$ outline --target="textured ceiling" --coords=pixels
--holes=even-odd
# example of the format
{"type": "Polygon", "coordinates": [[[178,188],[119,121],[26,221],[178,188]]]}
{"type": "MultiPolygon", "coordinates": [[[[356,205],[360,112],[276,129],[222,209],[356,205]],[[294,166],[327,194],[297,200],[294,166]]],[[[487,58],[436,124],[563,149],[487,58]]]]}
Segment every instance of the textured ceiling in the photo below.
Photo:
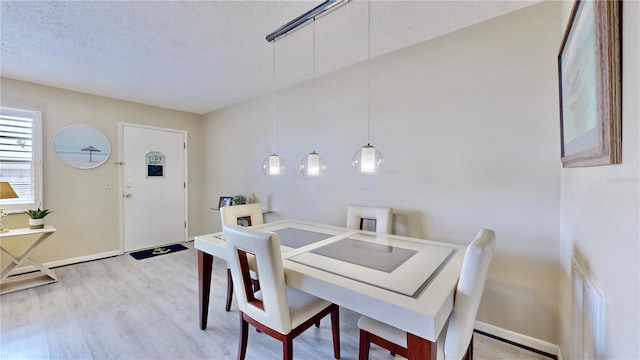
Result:
{"type": "MultiPolygon", "coordinates": [[[[103,96],[200,114],[205,113],[270,92],[273,85],[273,47],[265,39],[266,34],[321,3],[317,1],[121,1],[3,1],[1,5],[1,44],[0,63],[2,76],[103,96]]],[[[373,58],[539,2],[535,1],[372,1],[371,6],[371,53],[373,58]]],[[[317,74],[321,75],[366,60],[367,56],[367,2],[355,1],[316,21],[316,58],[317,74]]],[[[313,26],[306,27],[276,41],[276,73],[278,88],[313,78],[313,26]]]]}

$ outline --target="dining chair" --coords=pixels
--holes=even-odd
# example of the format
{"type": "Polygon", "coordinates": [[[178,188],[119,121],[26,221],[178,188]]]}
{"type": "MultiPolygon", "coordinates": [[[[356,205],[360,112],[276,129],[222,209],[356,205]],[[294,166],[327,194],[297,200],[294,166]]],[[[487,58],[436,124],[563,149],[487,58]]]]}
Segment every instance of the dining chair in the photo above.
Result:
{"type": "Polygon", "coordinates": [[[241,360],[245,358],[248,339],[248,325],[250,324],[263,333],[281,341],[283,345],[283,359],[293,359],[293,339],[327,315],[331,315],[334,358],[340,359],[339,307],[336,305],[286,285],[282,261],[279,236],[275,233],[257,231],[252,229],[231,225],[222,229],[227,247],[227,259],[231,269],[236,290],[240,317],[240,333],[237,359],[241,360]],[[257,268],[260,275],[261,288],[258,292],[252,290],[248,254],[255,257],[257,268]]]}
{"type": "MultiPolygon", "coordinates": [[[[220,207],[221,222],[223,227],[230,225],[252,226],[264,224],[262,209],[262,207],[260,203],[249,204],[220,207]]],[[[233,293],[233,284],[231,272],[227,263],[227,290],[225,307],[225,311],[230,311],[233,293]]],[[[257,290],[259,287],[258,277],[256,273],[252,271],[253,280],[253,284],[257,290]]]]}
{"type": "MultiPolygon", "coordinates": [[[[466,249],[454,300],[453,310],[438,339],[436,344],[438,360],[460,359],[471,360],[473,356],[473,328],[485,284],[487,271],[495,249],[495,232],[488,229],[482,229],[466,249]]],[[[394,327],[362,315],[358,322],[360,330],[359,360],[367,360],[369,355],[370,343],[376,344],[396,354],[407,357],[407,333],[394,327]]]]}
{"type": "Polygon", "coordinates": [[[392,229],[393,217],[392,208],[388,207],[376,207],[356,205],[351,205],[348,207],[347,220],[347,228],[366,230],[364,227],[366,221],[374,221],[375,225],[375,231],[388,234],[392,233],[392,229]]]}

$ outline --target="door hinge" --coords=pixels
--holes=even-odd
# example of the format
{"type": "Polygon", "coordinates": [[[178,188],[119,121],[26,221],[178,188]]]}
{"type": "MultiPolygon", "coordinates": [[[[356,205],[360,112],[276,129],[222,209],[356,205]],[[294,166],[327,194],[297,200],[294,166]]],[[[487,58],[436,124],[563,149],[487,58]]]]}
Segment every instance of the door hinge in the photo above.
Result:
{"type": "Polygon", "coordinates": [[[183,148],[186,149],[186,143],[183,143],[183,148]]]}
{"type": "Polygon", "coordinates": [[[185,220],[184,224],[184,228],[187,228],[187,223],[185,220]]]}
{"type": "Polygon", "coordinates": [[[185,190],[186,188],[186,182],[183,183],[185,190]]]}

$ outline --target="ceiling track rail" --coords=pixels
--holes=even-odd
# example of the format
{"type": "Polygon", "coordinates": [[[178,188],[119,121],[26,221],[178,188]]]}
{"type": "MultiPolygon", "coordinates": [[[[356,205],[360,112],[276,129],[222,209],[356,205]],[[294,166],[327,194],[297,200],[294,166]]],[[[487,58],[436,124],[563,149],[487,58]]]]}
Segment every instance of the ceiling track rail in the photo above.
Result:
{"type": "Polygon", "coordinates": [[[268,42],[273,42],[304,26],[311,21],[327,14],[343,6],[352,1],[353,0],[328,0],[285,24],[269,34],[265,37],[268,42]]]}

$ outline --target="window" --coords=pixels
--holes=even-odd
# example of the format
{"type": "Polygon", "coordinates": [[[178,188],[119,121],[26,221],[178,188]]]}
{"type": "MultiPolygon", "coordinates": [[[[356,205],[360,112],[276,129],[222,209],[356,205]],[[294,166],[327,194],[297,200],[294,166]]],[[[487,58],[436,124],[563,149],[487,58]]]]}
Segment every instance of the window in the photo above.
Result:
{"type": "Polygon", "coordinates": [[[0,181],[8,181],[20,198],[13,199],[0,199],[0,205],[8,212],[17,212],[31,208],[42,207],[42,155],[41,112],[0,107],[0,181]]]}

